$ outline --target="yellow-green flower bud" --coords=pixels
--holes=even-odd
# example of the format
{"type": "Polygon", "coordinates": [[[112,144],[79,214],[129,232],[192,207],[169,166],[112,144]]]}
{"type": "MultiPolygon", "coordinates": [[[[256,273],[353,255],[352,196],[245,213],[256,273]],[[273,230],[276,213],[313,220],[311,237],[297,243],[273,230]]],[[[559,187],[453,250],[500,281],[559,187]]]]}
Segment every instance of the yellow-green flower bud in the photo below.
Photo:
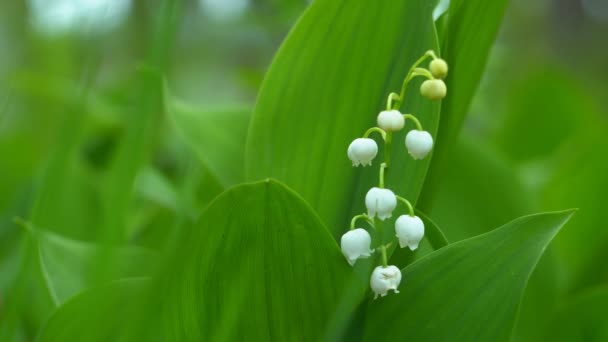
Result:
{"type": "Polygon", "coordinates": [[[437,100],[441,99],[445,97],[447,93],[447,88],[444,82],[440,79],[434,79],[430,80],[427,80],[422,83],[420,90],[421,95],[429,99],[433,100],[437,100]]]}
{"type": "Polygon", "coordinates": [[[445,60],[438,58],[432,60],[429,66],[429,69],[434,78],[443,79],[447,76],[448,72],[448,66],[445,60]]]}

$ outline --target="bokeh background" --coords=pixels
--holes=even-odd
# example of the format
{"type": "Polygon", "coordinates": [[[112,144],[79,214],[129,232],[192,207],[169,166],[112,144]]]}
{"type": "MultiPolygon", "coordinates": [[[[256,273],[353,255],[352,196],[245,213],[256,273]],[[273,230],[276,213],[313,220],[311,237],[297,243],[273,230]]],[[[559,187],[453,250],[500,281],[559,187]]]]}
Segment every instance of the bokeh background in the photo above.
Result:
{"type": "MultiPolygon", "coordinates": [[[[83,242],[110,238],[154,249],[164,249],[173,238],[175,221],[194,219],[201,208],[223,189],[223,185],[184,143],[164,111],[160,72],[164,73],[172,95],[210,111],[253,107],[261,81],[280,43],[309,2],[301,0],[205,0],[184,2],[180,16],[163,30],[175,33],[175,40],[155,33],[159,1],[127,0],[33,0],[0,2],[0,321],[10,318],[19,340],[32,340],[51,305],[37,296],[39,284],[30,280],[23,251],[23,229],[13,221],[16,216],[30,219],[38,226],[83,242]],[[130,192],[129,184],[109,186],[118,173],[136,179],[128,210],[116,213],[121,192],[130,192]],[[112,235],[106,230],[123,217],[126,229],[112,235]],[[5,305],[10,296],[23,298],[19,310],[5,305]],[[134,160],[120,164],[117,160],[134,160]]],[[[540,340],[547,337],[547,331],[576,339],[593,336],[608,316],[600,304],[608,292],[608,231],[604,196],[608,187],[608,6],[606,0],[512,0],[508,7],[482,81],[457,140],[449,142],[449,157],[432,171],[420,203],[452,242],[483,233],[523,215],[541,211],[574,208],[580,209],[548,248],[531,280],[522,305],[514,340],[540,340]]]]}

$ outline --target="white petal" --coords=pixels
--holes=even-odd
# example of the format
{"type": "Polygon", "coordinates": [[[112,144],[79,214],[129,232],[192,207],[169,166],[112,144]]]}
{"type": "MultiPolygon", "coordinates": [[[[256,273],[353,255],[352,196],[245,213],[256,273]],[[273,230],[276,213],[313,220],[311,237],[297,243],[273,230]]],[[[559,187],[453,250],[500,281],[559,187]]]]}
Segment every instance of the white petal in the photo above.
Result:
{"type": "Polygon", "coordinates": [[[418,248],[419,243],[424,236],[424,224],[422,220],[416,216],[402,215],[395,221],[395,227],[396,235],[399,240],[400,247],[403,248],[407,245],[412,251],[418,248]]]}
{"type": "Polygon", "coordinates": [[[401,130],[404,127],[405,121],[402,114],[397,110],[391,110],[385,111],[380,112],[377,118],[378,127],[388,132],[392,132],[401,130]]]}
{"type": "Polygon", "coordinates": [[[426,157],[433,148],[433,139],[429,132],[424,131],[412,130],[406,136],[405,143],[409,153],[414,159],[422,159],[426,157]]]}

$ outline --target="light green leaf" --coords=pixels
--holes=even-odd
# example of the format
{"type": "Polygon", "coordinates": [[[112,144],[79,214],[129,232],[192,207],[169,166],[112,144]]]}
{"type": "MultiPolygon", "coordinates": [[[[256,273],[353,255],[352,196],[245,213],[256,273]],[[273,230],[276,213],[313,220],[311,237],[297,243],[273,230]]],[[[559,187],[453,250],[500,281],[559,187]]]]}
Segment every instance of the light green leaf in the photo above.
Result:
{"type": "MultiPolygon", "coordinates": [[[[363,135],[366,129],[375,125],[377,114],[386,108],[386,100],[389,93],[399,91],[403,80],[411,65],[429,49],[438,49],[432,14],[436,1],[418,0],[399,1],[381,0],[376,1],[354,0],[319,0],[313,2],[285,41],[274,60],[261,89],[251,123],[247,142],[246,159],[247,178],[251,180],[272,177],[283,181],[303,196],[319,214],[336,237],[346,228],[351,215],[363,212],[364,195],[378,180],[378,167],[383,157],[379,155],[374,162],[374,167],[353,168],[346,154],[348,146],[352,140],[363,135]]],[[[419,194],[430,158],[416,162],[408,155],[404,145],[405,133],[414,126],[409,122],[407,127],[393,137],[392,164],[387,176],[387,187],[414,202],[419,194]]],[[[422,98],[419,93],[420,80],[410,83],[403,110],[419,117],[425,129],[435,135],[439,119],[439,104],[422,98]]]]}
{"type": "Polygon", "coordinates": [[[142,321],[146,316],[142,306],[144,296],[142,296],[149,284],[149,278],[130,278],[113,282],[103,286],[86,291],[70,299],[57,309],[42,328],[36,341],[43,342],[82,341],[93,342],[116,341],[133,341],[141,337],[142,321]]]}
{"type": "Polygon", "coordinates": [[[278,341],[302,340],[315,341],[330,333],[328,329],[337,316],[346,315],[359,303],[356,299],[344,305],[341,312],[337,311],[347,279],[353,274],[337,245],[314,212],[298,195],[275,181],[269,180],[263,182],[238,186],[227,191],[214,200],[201,216],[200,223],[181,243],[183,252],[175,257],[183,263],[176,272],[168,277],[167,288],[162,290],[165,303],[159,310],[166,316],[163,320],[168,325],[167,340],[199,340],[220,341],[240,339],[244,336],[253,341],[273,340],[278,341]]]}
{"type": "MultiPolygon", "coordinates": [[[[74,240],[43,230],[31,230],[37,243],[39,263],[41,272],[52,300],[58,305],[64,302],[71,297],[98,282],[101,279],[94,279],[96,268],[101,262],[97,259],[101,254],[100,247],[93,244],[74,240]]],[[[126,277],[151,276],[158,261],[158,255],[147,249],[136,247],[113,247],[105,254],[112,258],[104,261],[113,267],[112,279],[116,279],[126,277]]]]}
{"type": "Polygon", "coordinates": [[[199,108],[185,103],[172,96],[167,86],[165,85],[164,92],[166,110],[180,137],[193,149],[204,164],[220,181],[225,188],[244,181],[244,160],[245,142],[250,115],[250,109],[243,107],[239,107],[219,109],[209,109],[199,108]]]}
{"type": "Polygon", "coordinates": [[[366,340],[376,340],[381,336],[387,340],[436,341],[504,341],[509,339],[517,314],[518,307],[529,277],[540,257],[551,240],[574,212],[570,210],[522,217],[486,234],[454,243],[431,254],[405,268],[399,294],[393,294],[372,302],[368,311],[365,332],[366,340]]]}

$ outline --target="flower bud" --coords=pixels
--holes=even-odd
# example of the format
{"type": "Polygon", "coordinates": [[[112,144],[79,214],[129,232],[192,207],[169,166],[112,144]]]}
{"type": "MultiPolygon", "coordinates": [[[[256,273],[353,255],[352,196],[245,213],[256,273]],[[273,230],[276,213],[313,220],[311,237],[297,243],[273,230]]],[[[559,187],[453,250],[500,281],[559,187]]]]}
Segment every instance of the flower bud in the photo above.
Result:
{"type": "Polygon", "coordinates": [[[386,111],[381,111],[377,118],[377,123],[380,128],[387,132],[392,132],[401,130],[404,127],[405,121],[402,114],[397,110],[390,110],[386,111]]]}
{"type": "Polygon", "coordinates": [[[375,295],[374,298],[375,300],[379,295],[382,297],[386,296],[389,290],[393,290],[395,293],[399,293],[398,289],[397,289],[401,281],[401,271],[395,266],[391,265],[386,267],[380,266],[376,267],[372,273],[370,280],[370,286],[375,295]]]}
{"type": "Polygon", "coordinates": [[[422,220],[416,216],[402,215],[398,217],[395,223],[395,227],[396,235],[399,241],[400,247],[403,248],[407,246],[413,251],[417,249],[419,244],[422,239],[424,235],[424,224],[422,220]]]}
{"type": "Polygon", "coordinates": [[[347,152],[348,158],[353,162],[353,166],[357,166],[362,165],[362,166],[369,165],[371,166],[373,160],[377,154],[378,150],[377,143],[373,139],[367,138],[356,138],[349,146],[347,152]]]}
{"type": "Polygon", "coordinates": [[[425,80],[420,87],[420,91],[421,95],[429,99],[433,100],[437,100],[441,99],[445,97],[447,92],[447,88],[443,80],[439,79],[434,79],[430,80],[425,80]]]}
{"type": "Polygon", "coordinates": [[[429,69],[434,78],[443,79],[447,76],[448,70],[448,66],[445,60],[438,58],[432,60],[429,66],[429,69]]]}
{"type": "Polygon", "coordinates": [[[355,263],[358,258],[367,258],[374,251],[370,249],[371,242],[371,238],[369,234],[365,229],[361,228],[356,228],[358,229],[351,230],[344,234],[341,239],[341,246],[342,252],[351,266],[355,263]]]}
{"type": "Polygon", "coordinates": [[[365,204],[368,212],[368,216],[373,217],[377,215],[380,220],[384,220],[392,216],[392,212],[395,208],[397,204],[397,200],[395,194],[391,190],[375,187],[373,187],[367,192],[365,200],[365,204]]]}
{"type": "Polygon", "coordinates": [[[427,131],[411,130],[406,136],[405,140],[405,144],[407,149],[409,153],[413,158],[417,160],[425,158],[433,148],[433,139],[431,135],[427,131]]]}

